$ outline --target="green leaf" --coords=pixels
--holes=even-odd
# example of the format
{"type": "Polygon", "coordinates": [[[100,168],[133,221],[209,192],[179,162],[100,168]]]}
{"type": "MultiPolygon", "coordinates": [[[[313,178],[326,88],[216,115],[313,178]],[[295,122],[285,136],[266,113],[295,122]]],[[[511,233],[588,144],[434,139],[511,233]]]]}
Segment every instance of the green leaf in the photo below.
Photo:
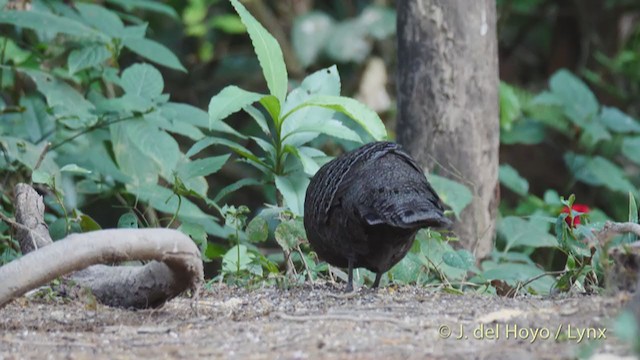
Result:
{"type": "Polygon", "coordinates": [[[134,9],[138,9],[147,10],[167,15],[175,19],[180,19],[174,8],[161,2],[154,0],[107,0],[107,2],[115,4],[125,9],[129,12],[134,9]]]}
{"type": "Polygon", "coordinates": [[[244,178],[226,186],[222,189],[221,189],[213,200],[213,202],[217,203],[223,198],[231,193],[240,189],[246,186],[256,186],[263,185],[263,183],[255,179],[251,178],[244,178]]]}
{"type": "Polygon", "coordinates": [[[468,187],[462,184],[434,174],[430,174],[428,177],[431,184],[444,203],[450,206],[458,219],[460,218],[460,214],[471,202],[473,198],[473,194],[468,187]]]}
{"type": "Polygon", "coordinates": [[[343,113],[361,125],[363,129],[367,132],[376,140],[382,140],[386,138],[387,134],[385,126],[377,114],[363,104],[353,99],[345,97],[320,95],[309,99],[286,114],[283,118],[285,119],[292,113],[302,108],[309,106],[316,106],[331,109],[343,113]]]}
{"type": "Polygon", "coordinates": [[[274,95],[268,95],[261,98],[260,103],[267,111],[271,117],[272,121],[275,123],[280,121],[280,117],[281,103],[274,95]]]}
{"type": "Polygon", "coordinates": [[[74,6],[79,12],[86,25],[95,28],[103,33],[107,34],[112,37],[120,37],[124,27],[122,20],[113,12],[107,9],[106,7],[98,5],[85,3],[79,3],[74,6]]]}
{"type": "Polygon", "coordinates": [[[518,194],[525,197],[528,193],[529,188],[529,184],[527,180],[520,176],[518,172],[514,168],[507,164],[504,164],[499,166],[499,179],[502,184],[506,187],[518,194]]]}
{"type": "Polygon", "coordinates": [[[224,155],[194,160],[180,165],[177,170],[178,174],[184,181],[195,177],[206,176],[219,171],[229,158],[230,154],[224,155]]]}
{"type": "Polygon", "coordinates": [[[275,176],[275,183],[276,187],[283,197],[286,206],[295,214],[302,217],[304,210],[304,201],[306,193],[306,190],[310,181],[306,176],[300,173],[293,173],[286,176],[275,176]]]}
{"type": "Polygon", "coordinates": [[[498,225],[498,231],[506,240],[505,252],[514,247],[519,246],[544,247],[551,247],[559,245],[556,238],[550,235],[547,228],[548,224],[543,221],[528,221],[518,217],[510,216],[502,219],[498,225]]]}
{"type": "Polygon", "coordinates": [[[624,113],[618,109],[613,107],[606,107],[606,106],[601,109],[600,117],[603,124],[609,129],[615,132],[622,133],[629,133],[633,132],[636,133],[640,132],[640,123],[634,119],[630,116],[624,113]]]}
{"type": "Polygon", "coordinates": [[[314,63],[320,54],[331,32],[335,21],[328,15],[321,11],[312,11],[300,16],[296,16],[291,30],[292,46],[298,58],[303,66],[307,67],[314,63]]]}
{"type": "Polygon", "coordinates": [[[227,251],[227,253],[223,256],[222,267],[222,271],[226,273],[234,273],[240,271],[248,270],[255,256],[254,254],[250,253],[245,245],[236,245],[227,251]]]}
{"type": "MultiPolygon", "coordinates": [[[[638,209],[635,197],[630,191],[629,193],[629,210],[628,221],[631,223],[638,223],[638,209]]],[[[630,243],[634,242],[638,240],[638,235],[630,233],[625,236],[623,243],[630,243]]]]}
{"type": "Polygon", "coordinates": [[[241,157],[250,161],[254,164],[259,166],[264,170],[267,166],[264,162],[243,146],[235,142],[226,139],[215,137],[210,136],[203,139],[195,143],[188,151],[186,155],[187,157],[191,157],[195,155],[207,147],[213,145],[221,145],[229,148],[241,157]]]}
{"type": "Polygon", "coordinates": [[[191,237],[191,238],[198,246],[200,248],[201,254],[205,254],[207,250],[207,245],[208,245],[207,241],[208,237],[206,231],[202,225],[188,222],[184,222],[179,226],[178,230],[191,237]]]}
{"type": "Polygon", "coordinates": [[[635,137],[625,137],[623,140],[621,150],[622,154],[628,159],[633,162],[640,165],[640,136],[635,137]]]}
{"type": "Polygon", "coordinates": [[[500,108],[500,122],[501,128],[508,131],[512,128],[512,123],[522,115],[522,109],[518,98],[515,93],[514,88],[504,82],[500,82],[499,90],[500,108]]]}
{"type": "Polygon", "coordinates": [[[164,87],[164,82],[161,73],[154,67],[150,65],[138,63],[130,66],[123,72],[120,84],[127,94],[137,95],[146,99],[152,100],[161,95],[164,87]]]}
{"type": "Polygon", "coordinates": [[[593,93],[584,82],[567,70],[562,69],[556,72],[549,81],[550,88],[553,94],[557,96],[562,102],[565,114],[578,125],[583,126],[585,122],[594,117],[598,111],[599,105],[593,93]]]}
{"type": "Polygon", "coordinates": [[[201,128],[234,135],[235,136],[246,139],[247,137],[237,131],[222,121],[218,121],[210,124],[208,112],[189,104],[168,102],[162,105],[160,109],[164,117],[175,122],[183,122],[201,128]]]}
{"type": "Polygon", "coordinates": [[[301,151],[300,152],[298,148],[288,145],[285,146],[285,151],[292,154],[299,159],[303,167],[304,172],[309,175],[312,176],[319,170],[320,166],[314,159],[301,151]]]}
{"type": "Polygon", "coordinates": [[[100,230],[102,229],[98,223],[92,218],[86,214],[82,214],[80,217],[80,225],[82,232],[87,232],[100,230]]]}
{"type": "Polygon", "coordinates": [[[256,216],[251,220],[247,226],[246,230],[246,234],[249,241],[253,243],[262,242],[266,241],[268,237],[269,232],[268,225],[265,219],[259,216],[256,216]]]}
{"type": "Polygon", "coordinates": [[[221,31],[231,34],[241,34],[246,32],[246,28],[245,26],[237,15],[229,14],[215,16],[210,22],[212,28],[223,30],[221,31]]]}
{"type": "Polygon", "coordinates": [[[449,251],[444,253],[442,258],[445,264],[460,269],[467,270],[475,265],[475,257],[469,251],[464,249],[453,251],[449,251]]]}
{"type": "Polygon", "coordinates": [[[186,70],[177,57],[165,46],[155,41],[144,38],[134,38],[129,37],[121,39],[124,46],[133,52],[145,58],[163,66],[185,72],[186,70]]]}
{"type": "Polygon", "coordinates": [[[501,130],[500,135],[500,140],[501,144],[523,144],[528,145],[539,144],[546,138],[545,125],[538,121],[526,118],[512,124],[510,130],[501,130]]]}
{"type": "Polygon", "coordinates": [[[300,243],[306,239],[306,234],[302,222],[295,220],[289,220],[281,222],[276,228],[275,231],[275,238],[277,242],[281,247],[285,251],[290,251],[294,249],[300,243]]]}
{"type": "Polygon", "coordinates": [[[68,61],[68,65],[69,73],[72,75],[81,70],[98,66],[111,57],[111,54],[107,48],[103,45],[90,45],[80,49],[74,50],[69,54],[68,61]]]}
{"type": "Polygon", "coordinates": [[[281,103],[284,103],[287,91],[287,81],[288,83],[287,73],[281,48],[276,40],[246,9],[238,0],[231,0],[231,3],[237,12],[246,28],[250,37],[271,94],[275,96],[281,103]]]}
{"type": "Polygon", "coordinates": [[[210,127],[213,127],[216,122],[218,122],[232,114],[255,102],[260,101],[264,96],[260,94],[244,90],[236,86],[227,86],[219,93],[211,98],[208,109],[209,115],[209,121],[210,127]]]}
{"type": "Polygon", "coordinates": [[[133,212],[128,212],[122,215],[121,215],[119,219],[117,224],[117,228],[138,228],[138,220],[136,216],[133,212]]]}
{"type": "Polygon", "coordinates": [[[245,112],[246,112],[253,118],[256,123],[266,135],[270,135],[271,131],[267,122],[267,120],[263,113],[257,108],[253,106],[249,105],[243,108],[245,112]]]}
{"type": "Polygon", "coordinates": [[[93,173],[89,170],[79,166],[75,164],[67,164],[60,169],[60,172],[68,172],[78,174],[90,174],[93,173]]]}
{"type": "Polygon", "coordinates": [[[622,168],[608,160],[600,156],[590,157],[569,152],[564,155],[564,160],[576,179],[590,185],[604,186],[614,191],[626,193],[631,192],[636,193],[636,189],[628,179],[622,168]]]}
{"type": "Polygon", "coordinates": [[[0,24],[11,24],[20,27],[57,34],[61,33],[82,38],[89,38],[98,39],[105,43],[111,42],[107,35],[93,29],[71,18],[58,16],[50,13],[41,12],[32,10],[27,11],[4,10],[0,12],[0,24]]]}
{"type": "Polygon", "coordinates": [[[93,104],[86,100],[84,96],[68,84],[49,74],[35,70],[30,70],[22,69],[26,74],[34,80],[39,91],[46,97],[49,107],[56,108],[56,116],[68,115],[78,119],[82,122],[78,127],[86,126],[90,122],[96,119],[96,116],[92,113],[95,108],[93,104]]]}
{"type": "Polygon", "coordinates": [[[53,186],[53,179],[52,175],[45,171],[39,169],[32,171],[32,174],[31,179],[33,183],[44,184],[48,185],[49,187],[53,186]]]}

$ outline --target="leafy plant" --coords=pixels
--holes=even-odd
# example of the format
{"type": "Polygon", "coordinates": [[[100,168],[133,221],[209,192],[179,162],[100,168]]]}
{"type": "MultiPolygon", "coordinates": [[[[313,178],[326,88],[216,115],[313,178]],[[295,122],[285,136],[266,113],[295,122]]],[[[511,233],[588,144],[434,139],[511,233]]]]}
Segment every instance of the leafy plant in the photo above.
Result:
{"type": "Polygon", "coordinates": [[[340,79],[335,66],[315,72],[303,80],[299,87],[287,94],[288,80],[282,53],[276,40],[251,15],[238,0],[231,0],[251,39],[270,93],[262,94],[244,90],[232,85],[225,88],[211,99],[209,106],[209,118],[211,127],[221,126],[223,119],[236,112],[243,110],[252,117],[262,131],[262,136],[240,137],[256,143],[263,152],[260,157],[238,142],[216,137],[210,137],[197,142],[187,154],[193,154],[211,145],[221,145],[227,147],[264,174],[268,183],[275,184],[284,205],[297,215],[303,215],[304,194],[310,177],[326,159],[326,155],[321,151],[308,146],[309,142],[323,134],[362,143],[361,137],[342,122],[333,118],[335,112],[343,113],[362,127],[375,141],[387,137],[386,129],[377,114],[353,99],[340,96],[340,79]],[[257,108],[253,103],[258,103],[262,108],[257,108]]]}
{"type": "MultiPolygon", "coordinates": [[[[184,227],[198,227],[210,234],[225,236],[229,232],[218,224],[215,217],[203,211],[186,197],[204,199],[212,206],[217,207],[213,201],[207,199],[208,185],[204,177],[219,171],[229,158],[228,154],[197,159],[182,152],[173,135],[178,134],[188,139],[199,140],[212,132],[236,134],[233,129],[223,124],[210,126],[206,112],[190,105],[169,101],[169,95],[163,93],[164,81],[160,71],[147,63],[136,63],[121,70],[118,62],[125,49],[148,60],[175,70],[185,70],[176,56],[163,45],[145,37],[148,25],[140,19],[96,4],[78,3],[71,7],[61,2],[34,2],[29,11],[7,10],[0,13],[0,24],[8,24],[13,31],[0,39],[2,91],[4,95],[0,101],[0,172],[4,178],[3,182],[30,181],[44,185],[51,190],[45,199],[53,211],[48,216],[55,237],[62,237],[70,231],[89,231],[85,224],[98,225],[76,210],[99,196],[115,196],[127,207],[138,212],[142,202],[149,207],[138,214],[146,225],[169,225],[179,219],[184,227]],[[153,210],[171,214],[171,218],[158,218],[153,210]]],[[[162,4],[134,3],[110,1],[113,5],[125,8],[135,6],[175,17],[173,9],[162,4]]]]}

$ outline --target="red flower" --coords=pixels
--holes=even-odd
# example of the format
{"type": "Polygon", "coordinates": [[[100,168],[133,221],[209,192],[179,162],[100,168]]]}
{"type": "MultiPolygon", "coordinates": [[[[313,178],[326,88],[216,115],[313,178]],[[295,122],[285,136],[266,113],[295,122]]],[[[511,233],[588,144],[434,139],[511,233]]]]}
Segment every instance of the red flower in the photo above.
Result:
{"type": "MultiPolygon", "coordinates": [[[[581,215],[588,213],[590,209],[587,205],[583,204],[573,204],[571,209],[575,212],[577,212],[581,214],[576,214],[573,219],[573,225],[571,222],[571,217],[569,216],[566,217],[565,220],[568,225],[574,227],[579,224],[581,223],[580,220],[581,215]]],[[[566,206],[562,209],[561,213],[565,213],[570,214],[569,208],[566,206]]]]}

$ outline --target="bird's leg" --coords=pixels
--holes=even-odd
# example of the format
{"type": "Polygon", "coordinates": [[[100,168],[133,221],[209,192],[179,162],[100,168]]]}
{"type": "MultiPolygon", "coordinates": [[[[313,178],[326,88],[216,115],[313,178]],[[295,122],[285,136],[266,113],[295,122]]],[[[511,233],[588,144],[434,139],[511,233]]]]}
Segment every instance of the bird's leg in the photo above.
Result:
{"type": "Polygon", "coordinates": [[[353,290],[353,260],[354,259],[350,258],[348,260],[348,281],[346,289],[346,292],[352,292],[353,290]]]}
{"type": "Polygon", "coordinates": [[[381,272],[377,272],[376,275],[376,277],[372,286],[372,288],[377,288],[379,285],[381,278],[381,277],[383,273],[381,272]]]}

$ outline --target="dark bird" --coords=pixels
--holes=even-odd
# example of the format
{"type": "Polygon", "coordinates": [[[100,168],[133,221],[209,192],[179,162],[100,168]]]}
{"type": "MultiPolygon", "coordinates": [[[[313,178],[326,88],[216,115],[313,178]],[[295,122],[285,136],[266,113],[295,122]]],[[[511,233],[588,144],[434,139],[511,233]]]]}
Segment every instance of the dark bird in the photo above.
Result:
{"type": "Polygon", "coordinates": [[[304,224],[309,242],[320,258],[335,266],[348,268],[347,292],[353,290],[353,267],[363,267],[377,274],[372,287],[378,287],[382,275],[403,258],[411,247],[415,235],[419,229],[427,227],[448,227],[452,222],[442,214],[444,209],[440,199],[427,180],[421,168],[398,144],[390,142],[373,142],[337,157],[320,168],[311,181],[306,192],[304,211],[304,224]]]}

